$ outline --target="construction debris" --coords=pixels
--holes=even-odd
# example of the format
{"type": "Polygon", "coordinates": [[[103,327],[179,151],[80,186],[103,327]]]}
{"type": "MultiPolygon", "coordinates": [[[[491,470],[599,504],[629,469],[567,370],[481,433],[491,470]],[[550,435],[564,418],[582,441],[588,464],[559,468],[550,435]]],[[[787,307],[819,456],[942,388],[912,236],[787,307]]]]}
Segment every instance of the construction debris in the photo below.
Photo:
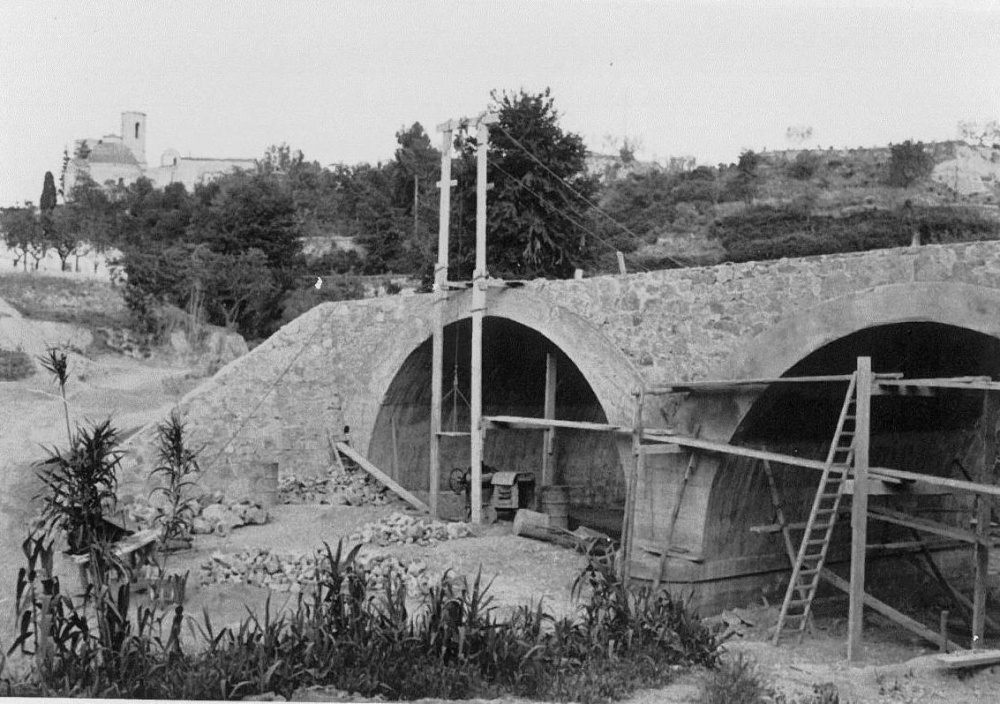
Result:
{"type": "Polygon", "coordinates": [[[434,521],[396,511],[382,520],[364,525],[361,529],[350,536],[350,540],[383,547],[395,544],[414,544],[422,546],[433,545],[441,541],[458,539],[472,535],[472,528],[465,523],[434,521]]]}
{"type": "MultiPolygon", "coordinates": [[[[192,513],[191,534],[207,534],[228,535],[233,529],[246,525],[262,525],[268,522],[269,516],[267,509],[260,504],[248,501],[234,501],[226,500],[221,491],[205,493],[186,502],[192,513]]],[[[127,518],[132,521],[142,530],[157,526],[159,519],[167,513],[169,507],[155,494],[151,500],[139,497],[132,499],[125,508],[127,518]]]]}
{"type": "MultiPolygon", "coordinates": [[[[322,553],[280,553],[259,547],[232,554],[217,552],[201,564],[198,575],[199,585],[231,583],[265,587],[276,592],[312,594],[318,583],[318,570],[328,558],[322,553]]],[[[424,594],[442,582],[443,575],[429,570],[426,562],[419,560],[406,561],[389,555],[360,552],[356,559],[358,567],[364,572],[368,589],[374,591],[384,590],[389,579],[395,579],[397,584],[405,584],[408,594],[424,594]]]]}

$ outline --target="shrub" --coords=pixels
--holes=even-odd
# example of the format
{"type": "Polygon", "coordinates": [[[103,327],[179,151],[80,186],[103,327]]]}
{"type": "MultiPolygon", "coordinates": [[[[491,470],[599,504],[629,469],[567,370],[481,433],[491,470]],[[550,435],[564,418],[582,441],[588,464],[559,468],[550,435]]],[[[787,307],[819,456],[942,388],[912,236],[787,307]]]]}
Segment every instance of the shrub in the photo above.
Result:
{"type": "Polygon", "coordinates": [[[718,669],[708,675],[704,680],[697,704],[767,704],[775,701],[779,697],[760,672],[756,662],[740,652],[735,658],[723,661],[718,669]]]}
{"type": "Polygon", "coordinates": [[[791,177],[800,180],[809,180],[817,172],[822,161],[822,157],[818,154],[808,151],[803,151],[798,154],[793,162],[788,166],[788,172],[791,177]]]}
{"type": "Polygon", "coordinates": [[[900,144],[891,146],[887,180],[890,185],[905,188],[930,175],[933,170],[934,164],[933,156],[925,150],[923,142],[907,140],[900,144]]]}
{"type": "MultiPolygon", "coordinates": [[[[87,631],[71,601],[60,596],[59,626],[76,639],[61,651],[58,677],[53,669],[39,670],[42,694],[183,699],[238,698],[272,691],[288,698],[296,688],[320,685],[391,699],[498,697],[502,695],[593,702],[618,698],[639,687],[665,685],[677,671],[669,665],[715,665],[717,649],[713,636],[673,598],[644,591],[631,594],[619,582],[592,570],[585,573],[593,592],[579,619],[555,619],[539,605],[519,607],[506,621],[497,618],[487,584],[478,576],[468,584],[448,576],[426,596],[418,613],[408,614],[404,584],[390,580],[384,595],[377,599],[367,592],[367,576],[355,561],[357,547],[345,556],[340,545],[335,551],[327,547],[319,564],[314,591],[299,596],[294,611],[274,618],[267,604],[261,617],[251,614],[238,628],[216,631],[207,613],[192,625],[192,633],[206,644],[196,652],[182,652],[179,638],[180,606],[171,615],[140,608],[134,623],[127,617],[113,621],[103,641],[87,631]]],[[[39,607],[26,611],[26,627],[16,646],[24,646],[31,640],[33,617],[46,602],[38,598],[39,607]]],[[[105,602],[118,614],[128,614],[127,588],[105,602]]],[[[36,574],[33,564],[23,575],[36,574]]]]}
{"type": "Polygon", "coordinates": [[[29,355],[22,350],[19,349],[15,350],[0,350],[0,381],[15,381],[27,378],[33,375],[35,371],[34,366],[29,355]]]}

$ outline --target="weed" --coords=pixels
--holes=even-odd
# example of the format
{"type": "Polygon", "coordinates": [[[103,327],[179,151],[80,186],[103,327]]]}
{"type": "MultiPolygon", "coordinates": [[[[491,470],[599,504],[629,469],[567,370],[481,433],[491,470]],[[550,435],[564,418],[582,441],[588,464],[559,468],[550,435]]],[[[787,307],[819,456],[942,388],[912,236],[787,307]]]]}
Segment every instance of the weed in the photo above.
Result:
{"type": "Polygon", "coordinates": [[[698,701],[699,704],[765,704],[776,701],[777,695],[761,673],[755,660],[740,653],[734,658],[723,661],[719,667],[705,678],[698,701]]]}
{"type": "Polygon", "coordinates": [[[163,484],[153,489],[152,494],[162,494],[167,504],[154,520],[154,524],[161,527],[161,544],[165,550],[171,541],[189,536],[196,510],[191,492],[196,485],[192,478],[199,470],[197,459],[198,452],[189,448],[185,439],[186,427],[176,409],[166,421],[157,426],[157,464],[151,475],[163,479],[163,484]]]}

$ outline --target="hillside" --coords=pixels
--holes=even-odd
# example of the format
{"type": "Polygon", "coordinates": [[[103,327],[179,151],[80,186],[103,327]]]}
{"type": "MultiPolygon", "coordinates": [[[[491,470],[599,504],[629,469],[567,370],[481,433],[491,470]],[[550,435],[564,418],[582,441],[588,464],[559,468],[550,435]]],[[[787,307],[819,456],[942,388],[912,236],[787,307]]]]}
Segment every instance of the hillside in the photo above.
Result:
{"type": "MultiPolygon", "coordinates": [[[[892,148],[770,151],[757,154],[752,170],[737,164],[695,168],[690,171],[634,170],[606,185],[602,206],[645,242],[628,257],[635,269],[675,265],[671,258],[685,265],[799,256],[891,246],[970,239],[993,239],[1000,236],[1000,149],[970,146],[961,141],[922,145],[928,161],[923,172],[909,186],[892,185],[892,148]]],[[[628,247],[628,239],[619,237],[619,246],[628,247]]]]}

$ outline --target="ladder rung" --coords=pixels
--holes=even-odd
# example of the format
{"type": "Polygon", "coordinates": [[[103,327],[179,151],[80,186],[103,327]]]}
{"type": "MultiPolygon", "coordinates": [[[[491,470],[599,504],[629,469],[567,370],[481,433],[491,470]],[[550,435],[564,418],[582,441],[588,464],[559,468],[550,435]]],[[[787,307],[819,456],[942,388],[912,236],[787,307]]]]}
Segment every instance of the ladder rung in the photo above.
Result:
{"type": "Polygon", "coordinates": [[[450,437],[466,437],[471,435],[471,432],[453,431],[440,431],[435,434],[439,436],[450,437]]]}
{"type": "Polygon", "coordinates": [[[811,553],[803,556],[803,560],[820,558],[822,557],[822,553],[811,553]]]}

